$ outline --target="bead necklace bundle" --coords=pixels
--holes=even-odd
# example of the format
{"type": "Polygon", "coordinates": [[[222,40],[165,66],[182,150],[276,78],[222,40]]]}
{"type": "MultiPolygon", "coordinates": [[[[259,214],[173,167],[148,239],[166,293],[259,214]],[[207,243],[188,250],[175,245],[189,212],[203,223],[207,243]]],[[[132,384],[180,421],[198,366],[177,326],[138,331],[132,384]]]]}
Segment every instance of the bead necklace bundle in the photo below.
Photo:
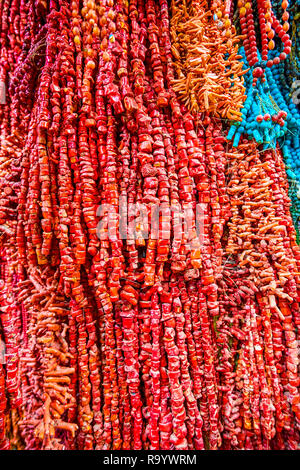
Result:
{"type": "Polygon", "coordinates": [[[300,211],[300,185],[299,158],[300,116],[297,104],[297,90],[292,87],[295,82],[296,89],[298,75],[298,58],[295,53],[299,39],[297,32],[297,23],[293,9],[297,3],[292,2],[290,17],[287,12],[288,2],[284,0],[273,8],[270,2],[257,2],[257,7],[262,50],[258,51],[254,27],[253,10],[251,2],[238,1],[241,29],[243,34],[247,34],[247,38],[243,42],[243,46],[239,51],[244,63],[244,71],[250,66],[250,70],[245,75],[245,81],[247,98],[241,111],[242,115],[242,121],[232,123],[231,127],[227,136],[229,140],[233,139],[233,146],[237,147],[243,134],[255,139],[257,143],[262,144],[263,149],[274,148],[278,146],[282,149],[287,168],[287,174],[290,184],[289,194],[292,200],[292,206],[291,210],[297,233],[300,211]],[[292,23],[291,39],[288,34],[290,28],[288,18],[292,23]],[[284,22],[282,26],[276,18],[275,12],[284,22]]]}
{"type": "Polygon", "coordinates": [[[245,74],[242,64],[239,60],[238,45],[240,39],[231,23],[225,2],[224,9],[219,8],[218,3],[214,1],[210,11],[205,9],[205,5],[192,2],[173,0],[172,5],[171,35],[173,39],[172,50],[175,72],[175,77],[172,83],[175,91],[192,113],[207,112],[235,121],[241,120],[241,108],[246,97],[245,92],[243,75],[245,74]]]}

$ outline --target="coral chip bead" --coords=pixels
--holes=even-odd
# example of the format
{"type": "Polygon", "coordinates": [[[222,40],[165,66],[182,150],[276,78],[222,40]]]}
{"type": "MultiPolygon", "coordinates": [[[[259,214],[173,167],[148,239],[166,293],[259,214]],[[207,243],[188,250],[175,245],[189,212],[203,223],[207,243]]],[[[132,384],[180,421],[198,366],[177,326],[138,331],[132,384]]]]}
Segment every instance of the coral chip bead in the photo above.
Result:
{"type": "Polygon", "coordinates": [[[103,54],[103,58],[105,62],[108,62],[110,60],[110,56],[108,52],[105,51],[103,54]]]}
{"type": "Polygon", "coordinates": [[[94,25],[93,30],[93,35],[94,37],[98,37],[100,34],[100,30],[98,26],[96,25],[94,25]]]}
{"type": "Polygon", "coordinates": [[[88,60],[87,64],[87,68],[92,69],[92,70],[95,69],[96,65],[96,63],[92,60],[88,60]]]}
{"type": "Polygon", "coordinates": [[[75,45],[80,45],[80,37],[78,36],[76,36],[75,35],[74,40],[75,45]]]}
{"type": "Polygon", "coordinates": [[[281,4],[282,9],[286,10],[288,6],[288,1],[287,0],[283,0],[281,4]]]}
{"type": "Polygon", "coordinates": [[[241,7],[239,13],[240,11],[240,16],[243,17],[246,15],[246,8],[245,7],[241,7]]]}

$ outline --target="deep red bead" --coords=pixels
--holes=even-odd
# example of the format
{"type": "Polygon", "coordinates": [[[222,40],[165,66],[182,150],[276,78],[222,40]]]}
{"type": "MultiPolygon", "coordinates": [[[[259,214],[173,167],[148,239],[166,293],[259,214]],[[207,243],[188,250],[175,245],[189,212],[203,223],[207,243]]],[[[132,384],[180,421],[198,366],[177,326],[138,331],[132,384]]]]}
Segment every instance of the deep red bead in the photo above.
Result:
{"type": "Polygon", "coordinates": [[[288,55],[284,52],[280,53],[279,57],[281,60],[285,60],[287,56],[288,55]]]}
{"type": "Polygon", "coordinates": [[[278,113],[278,118],[283,119],[281,118],[285,119],[287,117],[287,113],[283,110],[280,110],[278,113]]]}
{"type": "Polygon", "coordinates": [[[272,67],[274,62],[272,61],[274,60],[268,60],[267,63],[267,67],[271,68],[272,67]]]}
{"type": "Polygon", "coordinates": [[[262,68],[260,67],[256,67],[253,71],[253,77],[260,77],[262,76],[264,72],[262,68]]]}
{"type": "Polygon", "coordinates": [[[284,54],[285,52],[288,56],[289,55],[291,51],[291,47],[285,47],[284,50],[284,54]]]}
{"type": "Polygon", "coordinates": [[[273,60],[273,62],[276,66],[277,65],[280,63],[280,58],[279,57],[275,57],[273,60]]]}

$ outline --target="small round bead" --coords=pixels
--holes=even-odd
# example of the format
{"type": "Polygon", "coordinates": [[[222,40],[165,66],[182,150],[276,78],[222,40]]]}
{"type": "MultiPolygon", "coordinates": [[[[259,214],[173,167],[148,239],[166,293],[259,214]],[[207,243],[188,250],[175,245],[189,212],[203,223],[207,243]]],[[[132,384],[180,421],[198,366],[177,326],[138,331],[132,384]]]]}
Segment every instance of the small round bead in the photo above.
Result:
{"type": "Polygon", "coordinates": [[[261,77],[263,74],[263,69],[260,67],[256,67],[253,71],[253,77],[261,77]]]}

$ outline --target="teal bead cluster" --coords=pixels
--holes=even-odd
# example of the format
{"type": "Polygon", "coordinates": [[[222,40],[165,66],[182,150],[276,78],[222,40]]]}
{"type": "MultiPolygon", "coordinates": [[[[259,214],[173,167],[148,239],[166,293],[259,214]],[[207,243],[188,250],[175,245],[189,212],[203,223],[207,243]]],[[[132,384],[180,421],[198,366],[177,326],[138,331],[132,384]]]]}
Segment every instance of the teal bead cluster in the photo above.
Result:
{"type": "MultiPolygon", "coordinates": [[[[293,93],[297,93],[297,90],[280,87],[281,97],[288,106],[290,127],[284,139],[279,140],[279,144],[282,149],[283,155],[286,165],[286,170],[289,183],[289,193],[292,203],[291,212],[295,226],[299,235],[300,207],[300,114],[299,109],[293,101],[293,93]]],[[[278,89],[284,75],[284,68],[282,64],[277,64],[272,72],[272,77],[276,84],[278,89]]],[[[300,89],[299,91],[299,98],[300,96],[300,89]]]]}

